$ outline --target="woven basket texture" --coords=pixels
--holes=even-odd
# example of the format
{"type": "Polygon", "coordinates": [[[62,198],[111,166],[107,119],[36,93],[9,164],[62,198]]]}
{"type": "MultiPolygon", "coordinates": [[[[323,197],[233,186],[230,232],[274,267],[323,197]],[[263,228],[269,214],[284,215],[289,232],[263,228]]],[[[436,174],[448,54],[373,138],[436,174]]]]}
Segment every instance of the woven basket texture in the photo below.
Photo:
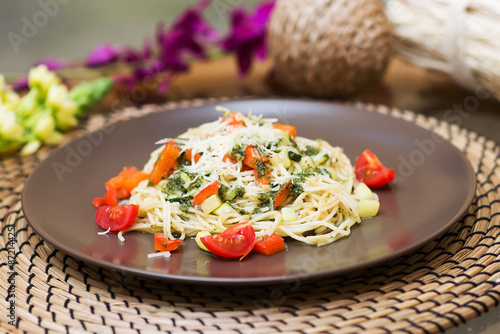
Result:
{"type": "Polygon", "coordinates": [[[412,64],[429,69],[443,72],[448,74],[460,85],[471,90],[487,89],[500,101],[500,41],[498,37],[500,33],[500,2],[496,0],[444,0],[387,0],[387,14],[394,28],[395,43],[394,48],[397,55],[404,60],[412,64]]]}
{"type": "Polygon", "coordinates": [[[274,63],[275,78],[281,86],[296,94],[317,97],[335,97],[344,98],[361,92],[381,78],[392,52],[392,31],[384,9],[383,3],[379,0],[278,0],[271,18],[268,31],[270,53],[274,63]]]}
{"type": "MultiPolygon", "coordinates": [[[[219,332],[230,333],[361,333],[435,333],[462,323],[485,312],[500,301],[500,256],[500,172],[499,145],[480,136],[441,121],[410,112],[375,105],[354,104],[367,112],[379,112],[409,121],[436,132],[449,140],[467,155],[477,172],[477,188],[475,197],[465,216],[440,237],[425,244],[420,249],[374,268],[368,268],[344,275],[312,281],[302,280],[270,286],[245,286],[241,287],[190,285],[141,278],[102,269],[82,262],[65,254],[42,240],[26,221],[21,208],[21,194],[26,177],[52,150],[46,148],[31,157],[10,157],[0,161],[0,217],[3,231],[0,241],[0,320],[2,332],[25,333],[152,333],[158,332],[209,333],[219,332]],[[8,279],[11,271],[7,263],[9,254],[15,254],[15,293],[16,313],[15,327],[10,327],[7,309],[8,279]],[[8,231],[15,231],[15,243],[9,244],[8,231]]],[[[144,107],[94,115],[78,130],[69,135],[68,139],[116,122],[154,112],[167,112],[171,109],[222,101],[201,100],[144,107]]]]}

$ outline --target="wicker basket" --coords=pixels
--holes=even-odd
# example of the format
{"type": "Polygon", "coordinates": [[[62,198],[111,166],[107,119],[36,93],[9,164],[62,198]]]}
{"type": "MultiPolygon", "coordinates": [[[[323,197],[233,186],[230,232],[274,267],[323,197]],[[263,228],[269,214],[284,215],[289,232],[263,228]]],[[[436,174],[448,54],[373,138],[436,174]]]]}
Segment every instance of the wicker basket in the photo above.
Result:
{"type": "Polygon", "coordinates": [[[394,26],[395,42],[396,53],[406,61],[419,66],[448,73],[459,84],[484,96],[486,89],[500,100],[500,33],[500,0],[387,0],[387,14],[394,26]]]}
{"type": "Polygon", "coordinates": [[[318,97],[348,97],[362,91],[382,76],[392,50],[392,33],[389,22],[386,16],[383,2],[379,0],[277,0],[275,8],[269,24],[269,47],[275,66],[274,79],[281,86],[296,94],[318,97]]]}

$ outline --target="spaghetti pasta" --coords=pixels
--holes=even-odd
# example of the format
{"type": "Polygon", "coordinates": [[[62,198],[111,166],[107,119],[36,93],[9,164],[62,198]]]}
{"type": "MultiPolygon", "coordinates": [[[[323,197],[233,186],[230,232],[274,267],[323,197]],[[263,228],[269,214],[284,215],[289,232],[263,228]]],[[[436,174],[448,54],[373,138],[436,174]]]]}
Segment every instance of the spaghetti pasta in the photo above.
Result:
{"type": "Polygon", "coordinates": [[[174,141],[182,151],[176,167],[168,176],[155,185],[145,180],[132,190],[129,203],[139,205],[139,213],[134,223],[123,232],[136,230],[152,233],[162,233],[170,239],[193,237],[200,231],[207,231],[213,234],[221,233],[229,226],[248,220],[255,230],[257,237],[274,234],[291,238],[312,245],[322,246],[349,235],[352,226],[361,221],[358,211],[358,202],[353,190],[355,180],[351,162],[340,147],[334,147],[322,139],[314,140],[295,136],[295,132],[277,123],[276,119],[266,118],[250,113],[246,116],[218,106],[223,115],[218,120],[200,125],[173,139],[166,139],[157,143],[162,145],[153,152],[142,170],[150,174],[167,141],[174,141]],[[205,187],[213,182],[217,183],[219,188],[211,201],[215,198],[215,204],[208,209],[199,206],[193,207],[193,200],[205,187]],[[253,149],[254,159],[249,163],[249,146],[253,149]]]}

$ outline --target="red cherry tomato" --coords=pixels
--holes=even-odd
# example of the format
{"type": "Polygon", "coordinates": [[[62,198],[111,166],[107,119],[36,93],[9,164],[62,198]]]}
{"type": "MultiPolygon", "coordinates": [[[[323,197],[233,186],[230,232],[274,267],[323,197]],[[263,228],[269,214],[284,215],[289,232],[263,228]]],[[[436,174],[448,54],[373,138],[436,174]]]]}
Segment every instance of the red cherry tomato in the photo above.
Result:
{"type": "Polygon", "coordinates": [[[123,206],[101,206],[97,209],[96,216],[96,221],[98,225],[102,228],[106,230],[110,229],[110,231],[120,231],[125,229],[130,226],[137,216],[139,209],[139,205],[130,204],[123,206]]]}
{"type": "Polygon", "coordinates": [[[267,236],[262,237],[257,240],[253,249],[253,250],[257,252],[268,256],[279,252],[286,249],[285,243],[283,238],[277,235],[273,235],[267,236]]]}
{"type": "Polygon", "coordinates": [[[370,187],[381,187],[391,182],[395,177],[395,173],[394,169],[390,169],[384,166],[380,161],[376,155],[366,148],[358,158],[354,166],[356,178],[359,181],[364,183],[370,187]]]}
{"type": "Polygon", "coordinates": [[[165,251],[172,251],[178,248],[179,246],[183,241],[182,239],[178,239],[172,240],[168,239],[165,235],[161,234],[155,234],[154,237],[155,250],[162,252],[165,251]]]}
{"type": "Polygon", "coordinates": [[[255,241],[255,231],[248,221],[245,221],[229,227],[222,233],[216,236],[209,235],[201,238],[201,241],[208,250],[218,256],[227,258],[242,257],[249,253],[253,249],[255,241]]]}

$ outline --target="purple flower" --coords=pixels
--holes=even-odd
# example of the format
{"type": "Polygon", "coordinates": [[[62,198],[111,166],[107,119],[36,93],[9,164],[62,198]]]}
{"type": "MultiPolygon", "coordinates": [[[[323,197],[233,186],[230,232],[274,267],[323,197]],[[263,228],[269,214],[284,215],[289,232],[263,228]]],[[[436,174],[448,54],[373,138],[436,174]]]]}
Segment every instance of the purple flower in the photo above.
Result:
{"type": "Polygon", "coordinates": [[[245,9],[241,8],[236,9],[231,12],[231,30],[226,38],[222,42],[222,48],[227,52],[233,51],[236,52],[239,70],[239,74],[243,76],[248,73],[253,59],[255,55],[260,59],[264,59],[267,53],[266,40],[266,35],[267,23],[274,7],[274,1],[270,1],[257,6],[253,14],[249,14],[245,9]]]}
{"type": "Polygon", "coordinates": [[[34,66],[37,66],[42,64],[46,65],[48,69],[52,71],[64,68],[68,68],[77,65],[73,62],[65,59],[56,58],[52,58],[48,57],[50,58],[45,58],[35,63],[34,66]]]}
{"type": "Polygon", "coordinates": [[[165,30],[163,24],[158,25],[156,35],[160,53],[160,59],[164,62],[166,69],[176,72],[184,71],[188,69],[188,65],[185,59],[186,54],[198,59],[206,59],[205,44],[215,41],[218,37],[217,32],[204,21],[201,15],[202,11],[211,1],[202,0],[193,8],[186,10],[172,26],[169,30],[165,30]]]}
{"type": "Polygon", "coordinates": [[[27,76],[24,76],[12,84],[13,90],[17,92],[23,91],[29,89],[28,78],[27,76]]]}
{"type": "Polygon", "coordinates": [[[106,44],[102,44],[93,49],[87,58],[85,62],[85,66],[90,67],[97,67],[109,64],[115,62],[118,58],[119,53],[113,46],[106,44]]]}

